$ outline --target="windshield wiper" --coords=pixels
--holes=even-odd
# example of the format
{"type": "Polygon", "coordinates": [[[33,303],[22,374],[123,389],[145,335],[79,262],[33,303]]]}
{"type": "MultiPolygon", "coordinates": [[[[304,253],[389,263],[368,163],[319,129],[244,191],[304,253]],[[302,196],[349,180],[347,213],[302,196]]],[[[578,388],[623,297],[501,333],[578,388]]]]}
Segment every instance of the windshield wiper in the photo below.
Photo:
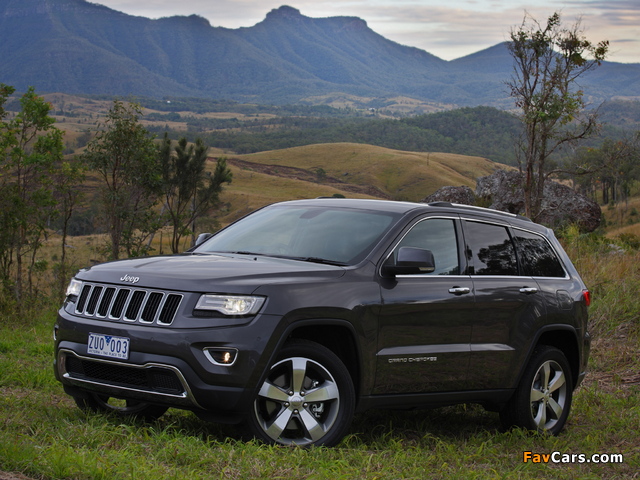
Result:
{"type": "Polygon", "coordinates": [[[258,253],[246,251],[209,251],[205,252],[195,251],[193,252],[189,252],[190,255],[214,255],[223,256],[227,257],[231,255],[242,255],[261,256],[265,256],[265,254],[258,253]]]}
{"type": "Polygon", "coordinates": [[[263,253],[259,253],[247,251],[221,251],[217,252],[209,252],[207,253],[219,254],[242,255],[247,255],[268,257],[286,259],[315,263],[322,264],[338,266],[346,266],[350,265],[347,263],[331,260],[319,257],[305,257],[291,256],[275,254],[263,253]]]}
{"type": "Polygon", "coordinates": [[[313,263],[324,264],[338,266],[348,266],[348,263],[331,260],[318,257],[285,257],[288,258],[313,263]]]}

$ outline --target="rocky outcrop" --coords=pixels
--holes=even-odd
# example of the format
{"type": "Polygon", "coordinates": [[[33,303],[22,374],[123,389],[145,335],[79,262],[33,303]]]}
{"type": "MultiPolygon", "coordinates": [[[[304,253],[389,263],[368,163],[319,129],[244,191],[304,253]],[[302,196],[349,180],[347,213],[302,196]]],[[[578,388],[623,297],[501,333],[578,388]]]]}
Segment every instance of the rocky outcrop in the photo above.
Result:
{"type": "Polygon", "coordinates": [[[460,204],[471,205],[475,205],[475,196],[473,190],[466,186],[461,186],[457,187],[451,186],[447,186],[439,188],[435,193],[428,196],[421,201],[423,203],[428,203],[442,201],[460,204]]]}
{"type": "MultiPolygon", "coordinates": [[[[463,186],[457,187],[449,186],[443,187],[422,200],[423,204],[440,201],[470,205],[481,205],[490,208],[515,214],[524,215],[525,211],[523,176],[520,172],[514,171],[497,170],[494,174],[478,178],[475,194],[469,187],[463,186]]],[[[576,192],[569,187],[552,181],[547,181],[544,188],[544,197],[542,203],[542,210],[535,221],[553,228],[560,227],[567,224],[577,224],[580,229],[585,232],[591,232],[599,227],[601,219],[601,210],[598,204],[592,201],[583,195],[576,192]]]]}
{"type": "Polygon", "coordinates": [[[483,205],[487,205],[491,208],[516,214],[524,214],[525,208],[523,182],[523,176],[517,171],[512,171],[499,170],[488,176],[478,178],[475,193],[483,205]]]}
{"type": "Polygon", "coordinates": [[[572,223],[577,224],[582,231],[589,232],[596,230],[600,225],[602,217],[601,209],[599,205],[583,195],[576,192],[568,186],[553,182],[548,182],[545,186],[542,210],[537,219],[538,222],[553,227],[572,223]]]}
{"type": "MultiPolygon", "coordinates": [[[[556,228],[570,223],[575,224],[583,231],[590,232],[598,228],[601,221],[601,210],[599,205],[586,197],[567,186],[548,180],[545,184],[544,188],[541,212],[534,220],[552,228],[556,228]]],[[[523,175],[516,171],[497,170],[494,174],[478,179],[475,194],[482,204],[487,205],[491,208],[516,214],[524,214],[524,182],[523,175]]]]}

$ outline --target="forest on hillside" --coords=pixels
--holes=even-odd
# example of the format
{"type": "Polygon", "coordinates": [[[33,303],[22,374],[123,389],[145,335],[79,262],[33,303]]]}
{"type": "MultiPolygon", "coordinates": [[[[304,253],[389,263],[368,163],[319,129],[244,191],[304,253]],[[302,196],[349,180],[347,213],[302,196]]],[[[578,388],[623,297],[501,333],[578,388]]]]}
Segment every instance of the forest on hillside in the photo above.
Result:
{"type": "MultiPolygon", "coordinates": [[[[170,102],[143,99],[140,104],[157,111],[147,115],[145,119],[160,122],[186,122],[188,139],[203,138],[209,146],[243,154],[322,143],[349,142],[367,144],[406,151],[441,152],[483,157],[499,163],[518,165],[513,143],[519,134],[519,120],[511,113],[491,107],[468,107],[447,111],[395,119],[387,117],[384,106],[378,109],[372,107],[366,112],[322,106],[272,106],[240,104],[234,102],[202,101],[194,105],[189,99],[175,99],[170,102]],[[194,113],[224,112],[238,113],[238,117],[224,118],[203,118],[184,112],[191,108],[194,113]]],[[[606,138],[616,141],[622,139],[634,128],[640,125],[640,102],[609,102],[600,108],[600,114],[606,122],[600,135],[583,144],[587,146],[599,146],[606,138]]],[[[174,139],[185,134],[181,132],[172,132],[165,123],[148,129],[158,135],[168,130],[174,139]]]]}

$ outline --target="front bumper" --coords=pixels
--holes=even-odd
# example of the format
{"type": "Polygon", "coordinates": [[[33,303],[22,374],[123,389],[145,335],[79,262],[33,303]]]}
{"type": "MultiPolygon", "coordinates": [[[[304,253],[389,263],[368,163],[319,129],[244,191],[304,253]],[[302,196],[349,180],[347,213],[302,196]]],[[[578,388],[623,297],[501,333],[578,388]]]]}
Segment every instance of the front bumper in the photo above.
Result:
{"type": "Polygon", "coordinates": [[[197,402],[182,372],[174,366],[160,363],[147,363],[143,365],[138,365],[78,355],[74,350],[61,346],[58,351],[55,363],[57,377],[64,385],[92,391],[112,396],[124,396],[152,403],[158,403],[187,408],[202,408],[197,402]]]}
{"type": "Polygon", "coordinates": [[[196,328],[176,328],[165,326],[143,325],[74,316],[63,308],[59,311],[55,332],[55,355],[54,366],[56,377],[70,394],[87,391],[119,398],[136,399],[150,403],[191,410],[230,421],[248,411],[251,404],[254,389],[268,362],[267,344],[281,317],[260,314],[249,323],[231,327],[200,327],[210,320],[188,319],[196,328]],[[130,339],[130,354],[127,360],[105,358],[86,352],[89,333],[126,337],[130,339]],[[233,348],[239,353],[232,365],[217,365],[205,352],[205,348],[233,348]]]}

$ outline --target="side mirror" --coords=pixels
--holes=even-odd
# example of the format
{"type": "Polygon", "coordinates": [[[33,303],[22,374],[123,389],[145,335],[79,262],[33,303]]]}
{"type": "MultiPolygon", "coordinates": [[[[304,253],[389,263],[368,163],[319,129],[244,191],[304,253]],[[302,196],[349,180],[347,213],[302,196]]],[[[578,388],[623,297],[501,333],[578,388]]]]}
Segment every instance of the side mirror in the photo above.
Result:
{"type": "Polygon", "coordinates": [[[196,247],[200,245],[210,238],[213,234],[211,233],[200,233],[196,239],[194,247],[196,247]]]}
{"type": "Polygon", "coordinates": [[[413,247],[401,247],[398,251],[395,265],[387,265],[383,266],[382,273],[386,276],[432,273],[435,269],[435,262],[433,253],[429,250],[413,247]]]}

